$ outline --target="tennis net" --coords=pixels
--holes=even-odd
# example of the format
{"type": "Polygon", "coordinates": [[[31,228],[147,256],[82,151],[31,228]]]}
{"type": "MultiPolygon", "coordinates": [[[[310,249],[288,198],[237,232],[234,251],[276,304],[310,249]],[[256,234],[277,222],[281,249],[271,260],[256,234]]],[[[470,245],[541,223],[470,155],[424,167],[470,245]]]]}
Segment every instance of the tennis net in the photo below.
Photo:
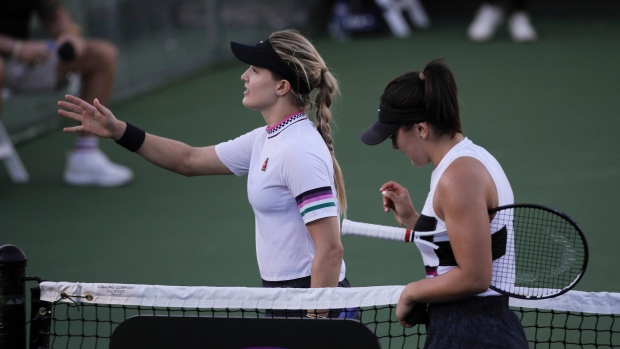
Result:
{"type": "MultiPolygon", "coordinates": [[[[423,348],[426,331],[425,325],[417,325],[412,328],[403,328],[395,318],[395,307],[404,286],[384,286],[316,289],[285,289],[230,287],[200,287],[91,283],[42,282],[39,287],[40,297],[33,297],[31,328],[31,344],[52,348],[119,348],[123,346],[111,345],[120,335],[123,326],[137,319],[155,320],[160,319],[217,319],[236,327],[230,331],[240,339],[248,328],[253,328],[256,324],[244,325],[237,322],[247,320],[260,321],[259,325],[270,325],[269,321],[282,321],[277,312],[288,310],[286,322],[307,324],[315,323],[339,325],[353,323],[370,333],[372,348],[423,348]],[[331,309],[329,319],[313,319],[307,317],[307,309],[331,309]],[[39,343],[32,343],[32,338],[38,338],[39,343]]],[[[620,346],[620,293],[570,291],[558,297],[542,300],[510,300],[510,306],[521,319],[531,348],[612,348],[620,346]]],[[[199,328],[201,338],[219,336],[228,330],[217,330],[211,323],[199,328]]],[[[162,332],[161,327],[166,322],[151,326],[159,326],[155,332],[162,332]]],[[[272,346],[277,335],[271,332],[272,346]]],[[[251,347],[245,343],[238,348],[251,347]]],[[[191,326],[189,322],[185,322],[185,327],[191,326]]],[[[330,346],[347,348],[352,346],[330,346]]],[[[317,347],[307,343],[307,347],[317,347]]]]}

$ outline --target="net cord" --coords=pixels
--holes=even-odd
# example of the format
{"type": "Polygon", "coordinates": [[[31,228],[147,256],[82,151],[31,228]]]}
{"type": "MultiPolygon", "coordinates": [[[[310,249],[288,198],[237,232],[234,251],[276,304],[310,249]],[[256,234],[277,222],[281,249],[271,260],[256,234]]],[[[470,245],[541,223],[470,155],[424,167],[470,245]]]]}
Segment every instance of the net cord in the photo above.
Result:
{"type": "MultiPolygon", "coordinates": [[[[198,308],[280,309],[331,309],[357,307],[365,307],[397,304],[404,286],[399,285],[343,288],[317,288],[313,289],[232,287],[142,285],[134,284],[51,282],[47,281],[40,284],[41,300],[52,302],[131,305],[161,307],[198,308]]],[[[600,314],[620,314],[620,293],[604,292],[587,292],[571,290],[557,297],[539,300],[510,299],[510,306],[517,307],[600,314]]]]}
{"type": "Polygon", "coordinates": [[[98,283],[43,282],[40,284],[41,294],[41,300],[52,302],[69,302],[95,304],[109,304],[163,307],[202,308],[279,309],[330,309],[373,306],[379,304],[396,304],[405,286],[384,286],[341,288],[316,288],[312,289],[284,288],[219,287],[122,284],[98,283]]]}

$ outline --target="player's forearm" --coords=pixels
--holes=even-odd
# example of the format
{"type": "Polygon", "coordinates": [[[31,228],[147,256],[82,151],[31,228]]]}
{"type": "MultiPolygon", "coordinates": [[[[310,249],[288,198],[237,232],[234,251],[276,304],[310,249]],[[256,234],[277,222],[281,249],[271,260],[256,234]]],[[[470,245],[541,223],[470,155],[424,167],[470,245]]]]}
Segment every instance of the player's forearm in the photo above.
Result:
{"type": "Polygon", "coordinates": [[[148,161],[158,166],[176,173],[188,176],[192,175],[193,173],[189,160],[192,151],[192,147],[184,143],[174,140],[150,134],[147,133],[144,142],[137,152],[141,156],[148,161]]]}
{"type": "Polygon", "coordinates": [[[186,176],[207,175],[224,175],[233,174],[230,170],[219,158],[215,150],[215,146],[199,147],[192,147],[182,142],[150,134],[123,121],[115,119],[107,109],[102,112],[108,114],[110,119],[104,127],[109,133],[98,131],[97,135],[111,138],[119,144],[129,150],[134,151],[148,161],[160,167],[186,176]]]}
{"type": "Polygon", "coordinates": [[[471,297],[487,290],[490,283],[485,282],[482,278],[473,277],[458,267],[457,267],[446,273],[432,278],[419,280],[408,284],[403,293],[403,297],[412,302],[440,303],[457,301],[471,297]]]}
{"type": "Polygon", "coordinates": [[[153,164],[176,173],[187,176],[212,175],[229,175],[233,173],[230,170],[219,158],[215,150],[215,146],[199,147],[193,147],[178,141],[149,134],[146,134],[144,145],[136,152],[153,164]]]}

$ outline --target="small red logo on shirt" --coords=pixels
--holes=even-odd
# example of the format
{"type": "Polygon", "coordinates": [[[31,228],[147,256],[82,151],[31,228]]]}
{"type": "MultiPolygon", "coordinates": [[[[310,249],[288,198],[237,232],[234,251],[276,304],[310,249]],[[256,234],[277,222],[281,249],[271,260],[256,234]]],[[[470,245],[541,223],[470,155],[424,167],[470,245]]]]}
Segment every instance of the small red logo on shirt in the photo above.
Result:
{"type": "Polygon", "coordinates": [[[268,163],[269,158],[266,158],[261,168],[261,171],[264,171],[262,172],[266,171],[266,170],[268,163]]]}

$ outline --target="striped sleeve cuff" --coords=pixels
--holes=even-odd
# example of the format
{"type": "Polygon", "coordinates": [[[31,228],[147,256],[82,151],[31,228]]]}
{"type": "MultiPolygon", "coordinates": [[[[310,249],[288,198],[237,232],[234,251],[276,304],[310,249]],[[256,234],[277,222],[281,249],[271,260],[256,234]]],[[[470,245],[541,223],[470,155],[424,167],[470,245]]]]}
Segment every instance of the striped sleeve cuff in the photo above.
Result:
{"type": "Polygon", "coordinates": [[[317,210],[330,207],[336,207],[335,199],[332,191],[331,187],[322,187],[307,191],[301,194],[296,197],[296,201],[301,214],[302,218],[307,215],[317,210]]]}

